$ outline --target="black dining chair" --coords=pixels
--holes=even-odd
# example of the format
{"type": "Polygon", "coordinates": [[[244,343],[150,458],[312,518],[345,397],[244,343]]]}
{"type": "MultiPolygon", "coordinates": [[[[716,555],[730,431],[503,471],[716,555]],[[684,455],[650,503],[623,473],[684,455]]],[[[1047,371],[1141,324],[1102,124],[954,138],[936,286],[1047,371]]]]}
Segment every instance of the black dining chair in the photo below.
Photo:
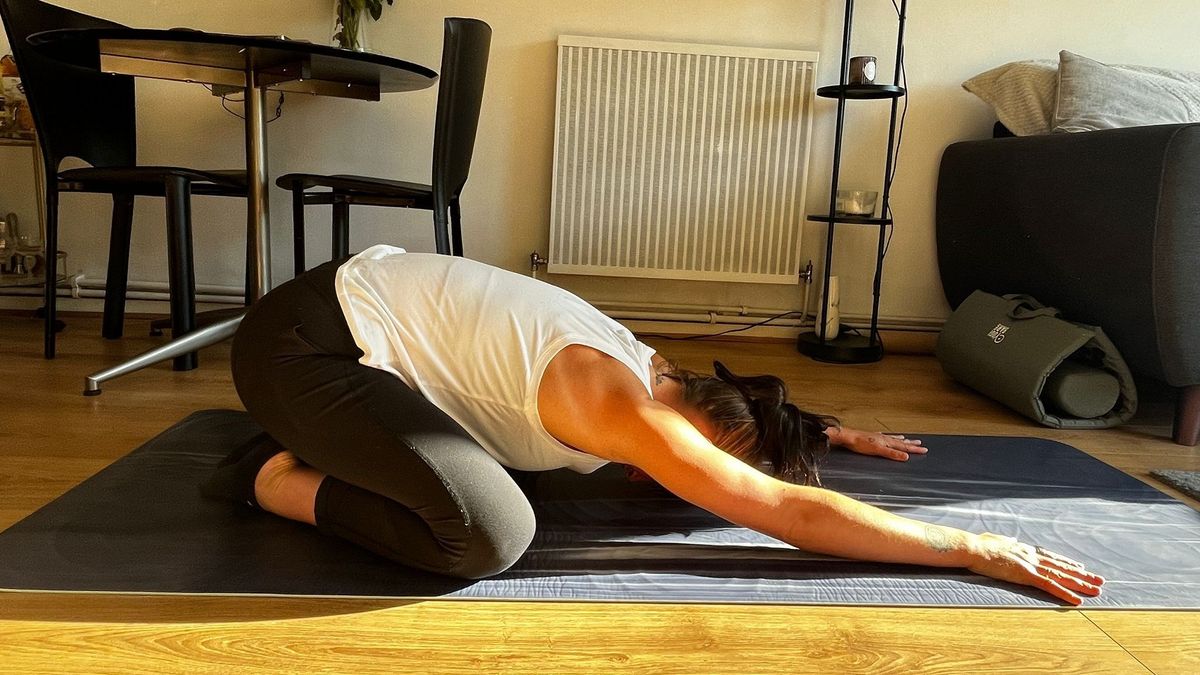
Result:
{"type": "Polygon", "coordinates": [[[277,179],[276,184],[292,192],[294,231],[294,265],[297,276],[305,270],[305,238],[304,207],[311,204],[332,205],[332,260],[349,256],[349,208],[351,204],[432,210],[437,253],[463,256],[459,196],[467,180],[477,130],[491,40],[491,27],[478,19],[446,18],[442,62],[437,103],[431,185],[352,175],[287,174],[277,179]],[[313,187],[323,190],[309,192],[313,187]]]}
{"type": "MultiPolygon", "coordinates": [[[[113,202],[102,332],[106,339],[120,338],[123,330],[134,200],[138,196],[165,197],[166,209],[171,325],[173,337],[180,337],[196,328],[190,196],[194,194],[246,197],[246,172],[242,170],[205,171],[171,166],[139,166],[136,162],[135,95],[133,77],[100,73],[95,55],[46,54],[27,43],[29,35],[55,29],[122,28],[119,24],[34,0],[0,0],[0,12],[31,109],[46,168],[46,204],[45,323],[44,349],[46,359],[55,357],[58,209],[60,192],[110,193],[113,202]],[[62,161],[71,156],[91,164],[87,167],[59,171],[62,161]]],[[[198,365],[195,352],[174,359],[175,370],[188,370],[198,365]]]]}

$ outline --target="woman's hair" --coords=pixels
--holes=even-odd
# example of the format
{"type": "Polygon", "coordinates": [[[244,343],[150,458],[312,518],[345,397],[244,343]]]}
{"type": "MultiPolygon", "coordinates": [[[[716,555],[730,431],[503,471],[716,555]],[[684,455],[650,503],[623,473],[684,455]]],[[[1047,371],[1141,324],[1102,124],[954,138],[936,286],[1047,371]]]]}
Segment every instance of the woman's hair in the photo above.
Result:
{"type": "Polygon", "coordinates": [[[714,361],[715,376],[682,369],[669,362],[667,371],[661,374],[681,382],[683,400],[703,413],[716,427],[715,445],[745,462],[768,471],[773,476],[796,483],[820,486],[818,465],[830,448],[825,431],[828,427],[841,425],[836,418],[806,412],[787,401],[788,391],[784,381],[772,375],[736,376],[718,361],[714,361]]]}

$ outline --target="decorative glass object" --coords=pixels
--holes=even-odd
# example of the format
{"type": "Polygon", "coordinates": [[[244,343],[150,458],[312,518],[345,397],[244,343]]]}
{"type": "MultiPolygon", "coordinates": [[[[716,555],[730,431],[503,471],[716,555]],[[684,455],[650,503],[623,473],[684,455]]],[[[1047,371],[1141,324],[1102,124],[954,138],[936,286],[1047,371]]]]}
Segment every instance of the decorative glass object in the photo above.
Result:
{"type": "Polygon", "coordinates": [[[837,190],[836,206],[837,214],[844,215],[870,216],[874,214],[878,192],[865,190],[837,190]]]}
{"type": "Polygon", "coordinates": [[[4,219],[9,225],[10,232],[15,239],[17,251],[25,252],[40,252],[43,246],[40,223],[36,222],[32,224],[19,222],[16,213],[9,213],[4,219]]]}

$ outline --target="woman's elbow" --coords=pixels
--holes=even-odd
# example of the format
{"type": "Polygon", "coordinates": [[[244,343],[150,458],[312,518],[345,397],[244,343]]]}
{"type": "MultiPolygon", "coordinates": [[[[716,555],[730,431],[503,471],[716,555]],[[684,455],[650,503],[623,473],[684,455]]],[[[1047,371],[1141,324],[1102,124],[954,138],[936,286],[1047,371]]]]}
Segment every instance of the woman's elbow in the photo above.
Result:
{"type": "Polygon", "coordinates": [[[826,520],[833,503],[841,495],[824,488],[788,484],[782,502],[780,510],[786,523],[785,541],[797,546],[797,542],[805,542],[811,536],[816,524],[826,520]]]}

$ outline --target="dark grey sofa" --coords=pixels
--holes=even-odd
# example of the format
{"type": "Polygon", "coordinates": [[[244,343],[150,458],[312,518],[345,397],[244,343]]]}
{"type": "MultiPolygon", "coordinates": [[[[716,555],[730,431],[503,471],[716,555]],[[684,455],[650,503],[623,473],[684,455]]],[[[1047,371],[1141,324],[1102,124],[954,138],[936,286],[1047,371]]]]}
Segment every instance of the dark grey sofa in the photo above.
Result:
{"type": "Polygon", "coordinates": [[[1040,136],[992,139],[954,143],[943,154],[938,183],[936,226],[940,273],[947,299],[956,308],[975,288],[998,294],[1024,292],[1061,309],[1069,319],[1103,327],[1135,373],[1179,387],[1174,434],[1175,442],[1194,446],[1200,436],[1200,124],[1179,124],[1040,136]]]}

